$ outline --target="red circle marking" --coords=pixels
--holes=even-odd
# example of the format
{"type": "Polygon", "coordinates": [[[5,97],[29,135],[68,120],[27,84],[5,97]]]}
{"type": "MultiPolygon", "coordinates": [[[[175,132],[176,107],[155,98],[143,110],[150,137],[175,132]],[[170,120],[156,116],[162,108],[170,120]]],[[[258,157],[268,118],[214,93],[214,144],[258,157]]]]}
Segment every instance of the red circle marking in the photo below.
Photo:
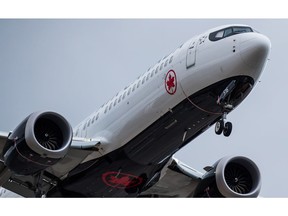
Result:
{"type": "Polygon", "coordinates": [[[165,79],[165,88],[168,94],[173,95],[176,93],[177,87],[177,81],[176,74],[174,70],[171,70],[167,72],[165,79]]]}
{"type": "Polygon", "coordinates": [[[143,178],[138,176],[135,176],[131,174],[115,172],[111,171],[112,172],[107,172],[103,174],[102,175],[102,180],[106,185],[114,188],[123,189],[131,188],[135,187],[139,185],[143,182],[143,178]]]}

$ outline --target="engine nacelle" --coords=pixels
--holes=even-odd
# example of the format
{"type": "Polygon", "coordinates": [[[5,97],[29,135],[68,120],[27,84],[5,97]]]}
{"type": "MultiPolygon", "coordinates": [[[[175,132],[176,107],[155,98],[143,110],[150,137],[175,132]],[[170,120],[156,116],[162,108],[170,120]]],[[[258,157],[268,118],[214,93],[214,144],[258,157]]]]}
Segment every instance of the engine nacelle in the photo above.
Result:
{"type": "Polygon", "coordinates": [[[248,158],[241,156],[234,157],[225,157],[216,162],[211,168],[203,177],[203,178],[195,190],[194,196],[197,197],[256,197],[259,195],[261,187],[261,177],[260,172],[257,166],[253,161],[248,158]]]}
{"type": "Polygon", "coordinates": [[[59,114],[54,112],[47,111],[45,112],[36,112],[31,114],[21,122],[9,136],[3,150],[3,156],[5,165],[13,172],[20,175],[28,175],[33,174],[53,165],[66,155],[72,142],[73,133],[70,125],[66,119],[59,114]]]}

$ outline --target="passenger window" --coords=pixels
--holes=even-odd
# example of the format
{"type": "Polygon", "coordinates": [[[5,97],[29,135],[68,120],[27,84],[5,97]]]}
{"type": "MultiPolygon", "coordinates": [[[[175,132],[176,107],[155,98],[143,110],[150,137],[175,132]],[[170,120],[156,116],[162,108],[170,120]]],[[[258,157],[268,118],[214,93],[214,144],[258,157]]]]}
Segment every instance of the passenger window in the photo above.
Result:
{"type": "Polygon", "coordinates": [[[99,112],[96,117],[96,120],[100,119],[99,118],[99,112]]]}
{"type": "Polygon", "coordinates": [[[108,110],[108,104],[105,108],[104,114],[105,113],[106,114],[108,110]]]}
{"type": "Polygon", "coordinates": [[[151,79],[153,77],[155,70],[153,70],[150,75],[151,79]]]}
{"type": "Polygon", "coordinates": [[[147,77],[143,77],[142,82],[143,85],[145,82],[145,78],[147,77]]]}
{"type": "Polygon", "coordinates": [[[158,73],[158,69],[159,67],[158,65],[155,71],[155,75],[156,74],[158,73]]]}
{"type": "Polygon", "coordinates": [[[120,94],[118,101],[119,104],[121,101],[121,96],[120,94]]]}
{"type": "Polygon", "coordinates": [[[134,92],[136,88],[136,84],[135,83],[132,89],[133,93],[134,92]]]}
{"type": "Polygon", "coordinates": [[[109,110],[111,110],[113,103],[111,102],[109,106],[109,110]]]}
{"type": "Polygon", "coordinates": [[[173,60],[173,56],[172,55],[169,61],[169,64],[171,64],[173,60]]]}
{"type": "Polygon", "coordinates": [[[131,89],[130,87],[127,94],[128,95],[130,95],[131,89]]]}
{"type": "Polygon", "coordinates": [[[137,85],[137,88],[139,88],[141,83],[141,81],[140,79],[137,85]]]}
{"type": "Polygon", "coordinates": [[[126,91],[125,91],[122,97],[122,100],[124,100],[126,96],[126,91]]]}
{"type": "Polygon", "coordinates": [[[162,70],[163,66],[164,63],[162,63],[160,67],[160,70],[162,70]]]}
{"type": "Polygon", "coordinates": [[[165,68],[168,64],[168,58],[165,62],[165,66],[164,64],[165,68]]]}
{"type": "Polygon", "coordinates": [[[114,103],[114,107],[115,107],[117,103],[117,99],[115,99],[114,103]]]}
{"type": "Polygon", "coordinates": [[[146,78],[146,81],[150,80],[149,79],[149,75],[151,74],[148,74],[146,78]]]}

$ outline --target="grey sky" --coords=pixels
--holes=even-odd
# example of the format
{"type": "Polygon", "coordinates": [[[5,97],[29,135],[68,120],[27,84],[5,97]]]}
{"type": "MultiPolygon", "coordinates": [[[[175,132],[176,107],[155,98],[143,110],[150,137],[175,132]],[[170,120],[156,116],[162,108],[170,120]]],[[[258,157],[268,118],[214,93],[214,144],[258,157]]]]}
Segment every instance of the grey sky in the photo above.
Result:
{"type": "Polygon", "coordinates": [[[234,129],[230,138],[214,135],[214,127],[207,131],[178,153],[177,157],[189,165],[200,170],[207,165],[211,165],[220,158],[227,155],[243,155],[249,157],[256,162],[262,172],[262,190],[260,195],[266,197],[288,197],[286,164],[288,164],[286,135],[288,126],[288,117],[285,112],[288,87],[286,83],[287,76],[285,69],[288,32],[284,29],[288,26],[288,20],[282,20],[258,19],[254,20],[218,19],[195,19],[185,20],[179,19],[151,20],[102,20],[1,20],[0,21],[0,98],[1,102],[0,123],[0,131],[11,131],[28,115],[34,111],[48,109],[56,111],[64,115],[68,120],[74,126],[112,97],[120,90],[133,81],[161,58],[173,51],[184,42],[193,36],[219,25],[235,23],[241,23],[250,25],[270,38],[272,45],[272,49],[266,69],[262,75],[260,81],[247,99],[234,111],[227,118],[233,122],[234,129]]]}

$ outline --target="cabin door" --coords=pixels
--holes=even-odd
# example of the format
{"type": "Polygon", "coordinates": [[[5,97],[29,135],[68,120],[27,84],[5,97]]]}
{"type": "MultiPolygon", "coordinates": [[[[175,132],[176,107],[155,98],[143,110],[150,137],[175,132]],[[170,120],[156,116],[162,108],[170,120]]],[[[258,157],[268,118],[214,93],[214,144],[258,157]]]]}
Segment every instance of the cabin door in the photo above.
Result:
{"type": "Polygon", "coordinates": [[[187,51],[186,64],[187,69],[195,65],[196,61],[196,55],[197,43],[197,39],[194,40],[193,39],[189,46],[187,51]]]}

